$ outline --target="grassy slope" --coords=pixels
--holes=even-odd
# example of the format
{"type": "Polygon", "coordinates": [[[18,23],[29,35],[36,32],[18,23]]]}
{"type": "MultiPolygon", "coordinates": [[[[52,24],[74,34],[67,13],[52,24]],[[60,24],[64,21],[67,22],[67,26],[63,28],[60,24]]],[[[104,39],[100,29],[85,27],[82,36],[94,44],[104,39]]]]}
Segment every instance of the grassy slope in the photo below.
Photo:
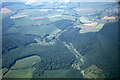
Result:
{"type": "Polygon", "coordinates": [[[15,69],[27,68],[32,66],[38,62],[42,61],[41,60],[39,56],[33,56],[25,58],[24,58],[20,60],[16,61],[16,63],[10,68],[14,70],[15,69]]]}
{"type": "Polygon", "coordinates": [[[32,78],[32,72],[36,69],[34,68],[27,68],[29,69],[17,70],[11,70],[3,77],[8,78],[32,78]]]}

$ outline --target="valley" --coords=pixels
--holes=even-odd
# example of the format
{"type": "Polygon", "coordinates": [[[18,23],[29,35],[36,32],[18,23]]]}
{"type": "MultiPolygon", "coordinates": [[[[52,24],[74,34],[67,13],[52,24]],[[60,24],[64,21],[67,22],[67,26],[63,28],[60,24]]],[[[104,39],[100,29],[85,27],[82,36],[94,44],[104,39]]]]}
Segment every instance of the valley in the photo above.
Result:
{"type": "Polygon", "coordinates": [[[117,33],[119,19],[116,11],[117,3],[101,2],[100,3],[94,2],[89,2],[91,3],[85,2],[86,3],[78,2],[71,2],[61,3],[57,2],[49,3],[45,3],[39,2],[41,3],[34,2],[32,3],[28,2],[26,3],[4,2],[1,10],[2,20],[2,70],[1,68],[3,78],[117,78],[117,67],[118,63],[117,56],[117,42],[118,38],[117,33]]]}

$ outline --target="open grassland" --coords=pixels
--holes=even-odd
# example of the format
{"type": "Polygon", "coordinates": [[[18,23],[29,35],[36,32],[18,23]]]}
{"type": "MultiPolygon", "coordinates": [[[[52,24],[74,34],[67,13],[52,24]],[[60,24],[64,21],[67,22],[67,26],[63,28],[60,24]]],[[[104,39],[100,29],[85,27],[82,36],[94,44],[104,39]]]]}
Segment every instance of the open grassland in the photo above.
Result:
{"type": "Polygon", "coordinates": [[[96,22],[92,22],[94,23],[87,24],[83,24],[83,25],[88,26],[97,26],[99,24],[96,22]]]}
{"type": "Polygon", "coordinates": [[[14,70],[9,70],[8,73],[7,72],[3,78],[32,78],[32,72],[36,69],[34,68],[29,68],[27,69],[14,70]]]}
{"type": "Polygon", "coordinates": [[[60,31],[61,33],[61,29],[56,29],[56,30],[52,32],[53,33],[46,37],[51,40],[52,40],[52,38],[56,36],[60,31]]]}
{"type": "Polygon", "coordinates": [[[18,14],[20,15],[15,15],[10,17],[10,19],[14,19],[27,17],[29,15],[22,14],[18,14]]]}
{"type": "Polygon", "coordinates": [[[95,28],[91,29],[82,29],[78,32],[82,33],[95,32],[97,32],[101,30],[104,25],[105,24],[98,24],[95,28]]]}
{"type": "Polygon", "coordinates": [[[38,62],[42,61],[40,60],[42,59],[38,56],[32,56],[30,57],[21,59],[21,60],[16,61],[15,65],[14,65],[10,68],[14,70],[15,69],[19,69],[31,67],[38,62]]]}
{"type": "Polygon", "coordinates": [[[41,61],[41,58],[38,56],[32,56],[30,57],[24,58],[20,60],[16,61],[16,62],[9,70],[5,68],[3,69],[4,73],[7,71],[9,71],[2,77],[9,78],[32,78],[32,73],[35,69],[36,68],[32,66],[41,61]]]}
{"type": "MultiPolygon", "coordinates": [[[[23,15],[32,16],[38,16],[35,14],[37,13],[38,14],[43,14],[46,15],[48,13],[44,11],[50,10],[48,9],[25,9],[23,10],[22,10],[12,16],[11,15],[11,19],[15,19],[21,17],[19,16],[23,17],[22,16],[26,17],[23,15]],[[37,12],[35,13],[33,12],[37,12]]],[[[44,15],[42,15],[42,16],[43,16],[44,15]]]]}
{"type": "Polygon", "coordinates": [[[75,17],[74,16],[66,15],[49,15],[48,17],[51,21],[55,21],[59,20],[66,19],[70,20],[75,21],[75,17]]]}
{"type": "Polygon", "coordinates": [[[83,23],[87,23],[85,24],[90,23],[93,22],[88,19],[89,18],[84,17],[80,17],[79,20],[83,23]]]}
{"type": "Polygon", "coordinates": [[[81,16],[82,15],[83,16],[88,15],[92,15],[96,14],[96,10],[92,8],[75,8],[77,9],[73,9],[77,12],[77,14],[81,16]]]}
{"type": "Polygon", "coordinates": [[[82,78],[82,76],[79,70],[78,70],[71,68],[69,69],[64,69],[54,70],[50,71],[50,70],[45,71],[43,78],[69,78],[67,77],[72,78],[82,78]]]}

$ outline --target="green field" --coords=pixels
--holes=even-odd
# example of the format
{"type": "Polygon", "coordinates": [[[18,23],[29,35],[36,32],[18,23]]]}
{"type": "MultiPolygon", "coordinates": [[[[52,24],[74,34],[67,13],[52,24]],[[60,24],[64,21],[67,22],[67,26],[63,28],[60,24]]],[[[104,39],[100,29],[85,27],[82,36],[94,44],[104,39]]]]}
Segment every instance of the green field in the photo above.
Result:
{"type": "Polygon", "coordinates": [[[102,28],[104,25],[105,24],[99,24],[93,29],[81,29],[79,32],[83,34],[83,33],[94,32],[99,32],[102,28]]]}
{"type": "Polygon", "coordinates": [[[5,78],[32,78],[32,72],[36,69],[34,68],[28,68],[26,69],[14,70],[10,70],[2,77],[5,78]]]}
{"type": "Polygon", "coordinates": [[[17,62],[9,69],[15,70],[13,69],[22,69],[31,67],[35,64],[41,61],[41,58],[38,56],[33,56],[25,58],[24,58],[20,60],[15,61],[17,62]]]}
{"type": "Polygon", "coordinates": [[[41,58],[38,56],[32,56],[30,57],[24,58],[16,61],[16,62],[9,70],[5,68],[3,70],[3,75],[7,70],[8,72],[2,77],[9,78],[32,78],[32,74],[35,69],[36,68],[32,66],[41,61],[41,58]]]}

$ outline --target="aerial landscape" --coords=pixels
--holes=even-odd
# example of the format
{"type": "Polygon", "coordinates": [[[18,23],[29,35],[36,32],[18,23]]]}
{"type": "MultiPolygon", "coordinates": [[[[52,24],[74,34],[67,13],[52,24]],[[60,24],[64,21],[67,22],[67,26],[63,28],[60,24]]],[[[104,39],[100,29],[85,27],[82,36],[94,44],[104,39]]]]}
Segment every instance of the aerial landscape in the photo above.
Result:
{"type": "Polygon", "coordinates": [[[69,2],[69,0],[65,0],[65,2],[35,2],[35,0],[31,0],[27,2],[3,2],[0,9],[0,13],[2,16],[2,69],[0,69],[2,72],[2,78],[117,78],[118,76],[118,24],[119,20],[118,15],[118,4],[115,2],[69,2]]]}

